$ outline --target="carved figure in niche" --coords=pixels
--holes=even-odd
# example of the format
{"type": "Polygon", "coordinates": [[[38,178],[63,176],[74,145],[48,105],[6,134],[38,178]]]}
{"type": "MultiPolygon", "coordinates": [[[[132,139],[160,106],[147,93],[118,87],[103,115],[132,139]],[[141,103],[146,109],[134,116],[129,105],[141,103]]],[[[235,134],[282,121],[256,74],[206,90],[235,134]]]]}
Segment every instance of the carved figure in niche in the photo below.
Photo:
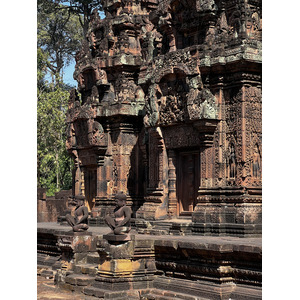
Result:
{"type": "Polygon", "coordinates": [[[154,46],[155,42],[159,36],[156,30],[153,29],[153,30],[146,32],[142,37],[140,41],[141,45],[141,50],[142,58],[147,62],[148,62],[155,56],[154,53],[155,50],[159,50],[157,49],[159,48],[154,46]]]}
{"type": "Polygon", "coordinates": [[[130,102],[135,99],[135,91],[137,87],[136,86],[132,81],[129,81],[124,78],[124,79],[121,80],[120,91],[118,95],[118,101],[123,103],[127,103],[130,102]]]}
{"type": "Polygon", "coordinates": [[[86,84],[85,79],[82,73],[77,70],[75,70],[74,74],[74,78],[78,83],[78,88],[79,92],[80,92],[85,89],[86,86],[84,85],[86,84]]]}
{"type": "Polygon", "coordinates": [[[90,96],[88,96],[86,102],[83,104],[86,106],[90,106],[92,103],[92,97],[90,96]]]}
{"type": "Polygon", "coordinates": [[[92,144],[95,145],[99,145],[101,141],[104,137],[104,130],[102,126],[99,122],[95,121],[94,120],[92,127],[92,144]]]}
{"type": "Polygon", "coordinates": [[[154,126],[157,124],[159,117],[159,110],[157,102],[156,91],[157,85],[154,85],[149,87],[149,96],[146,97],[149,99],[146,99],[146,110],[147,112],[144,118],[144,125],[147,127],[154,126]]]}
{"type": "Polygon", "coordinates": [[[90,44],[91,49],[95,50],[96,48],[96,39],[97,41],[96,36],[94,32],[95,31],[89,30],[88,34],[89,38],[90,44]]]}
{"type": "Polygon", "coordinates": [[[104,38],[97,42],[99,42],[99,48],[97,52],[97,54],[101,57],[105,54],[107,54],[109,49],[109,45],[108,38],[104,38]]]}
{"type": "Polygon", "coordinates": [[[230,147],[229,160],[229,178],[234,179],[236,176],[236,156],[235,151],[233,143],[230,147]]]}
{"type": "Polygon", "coordinates": [[[75,197],[76,202],[76,206],[75,210],[74,217],[72,215],[68,214],[66,215],[66,219],[68,223],[72,228],[74,232],[81,232],[85,231],[90,227],[87,225],[88,221],[88,209],[84,204],[85,197],[81,195],[79,195],[75,197]]]}
{"type": "Polygon", "coordinates": [[[131,223],[130,225],[132,211],[130,207],[126,206],[126,195],[122,192],[118,192],[115,197],[116,197],[116,206],[114,210],[112,216],[108,215],[105,217],[105,221],[108,226],[112,229],[112,233],[116,235],[120,235],[129,233],[131,229],[131,223]]]}
{"type": "Polygon", "coordinates": [[[253,177],[256,178],[260,178],[261,174],[261,159],[258,146],[257,144],[254,148],[253,158],[252,169],[253,177]]]}
{"type": "Polygon", "coordinates": [[[211,93],[209,89],[204,89],[200,92],[201,100],[203,101],[200,106],[201,107],[200,111],[200,115],[202,118],[211,119],[215,119],[216,117],[216,109],[215,104],[216,100],[214,95],[211,93]]]}
{"type": "Polygon", "coordinates": [[[149,54],[148,53],[149,46],[150,42],[150,37],[151,33],[150,32],[146,32],[140,39],[141,48],[141,52],[142,58],[143,60],[148,61],[149,54]]]}
{"type": "Polygon", "coordinates": [[[95,104],[99,103],[99,94],[97,86],[94,85],[92,88],[91,97],[91,103],[95,104]]]}
{"type": "Polygon", "coordinates": [[[216,97],[212,94],[210,90],[206,88],[202,89],[203,85],[202,83],[201,76],[197,75],[196,77],[190,79],[189,82],[190,90],[187,96],[187,109],[190,120],[205,118],[203,119],[215,119],[217,115],[216,101],[216,97]]]}
{"type": "Polygon", "coordinates": [[[107,84],[108,82],[107,78],[107,74],[105,70],[101,69],[98,69],[97,76],[96,81],[97,79],[97,84],[107,84]]]}

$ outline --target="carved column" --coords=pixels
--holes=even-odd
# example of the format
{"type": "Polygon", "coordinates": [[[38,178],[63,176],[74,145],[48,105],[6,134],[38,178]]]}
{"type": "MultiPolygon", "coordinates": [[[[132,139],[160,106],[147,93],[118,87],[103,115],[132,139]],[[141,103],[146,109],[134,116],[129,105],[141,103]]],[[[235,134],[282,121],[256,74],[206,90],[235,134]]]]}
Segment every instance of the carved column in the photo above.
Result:
{"type": "Polygon", "coordinates": [[[98,156],[97,159],[97,197],[100,198],[105,197],[106,193],[107,186],[106,181],[105,171],[104,164],[104,156],[98,156]]]}
{"type": "Polygon", "coordinates": [[[106,200],[107,185],[106,182],[106,174],[104,164],[104,156],[101,155],[97,156],[97,173],[96,190],[95,205],[92,210],[91,214],[93,218],[98,217],[101,215],[101,210],[100,208],[103,201],[104,200],[106,200]]]}
{"type": "Polygon", "coordinates": [[[74,172],[74,179],[73,192],[73,196],[78,195],[81,193],[81,173],[79,161],[78,156],[75,157],[74,172]]]}
{"type": "Polygon", "coordinates": [[[168,186],[169,205],[168,214],[171,216],[175,216],[177,211],[177,206],[176,187],[176,154],[174,150],[169,150],[168,153],[168,170],[169,168],[168,177],[169,177],[168,186]]]}
{"type": "Polygon", "coordinates": [[[153,129],[155,130],[151,130],[149,137],[149,180],[148,193],[151,193],[150,194],[154,191],[162,191],[163,187],[163,169],[164,165],[163,161],[164,157],[164,148],[165,150],[163,139],[161,135],[162,134],[158,132],[158,129],[153,129]]]}
{"type": "Polygon", "coordinates": [[[84,174],[85,169],[84,167],[80,167],[80,183],[79,181],[80,190],[79,194],[85,195],[85,189],[84,174]]]}

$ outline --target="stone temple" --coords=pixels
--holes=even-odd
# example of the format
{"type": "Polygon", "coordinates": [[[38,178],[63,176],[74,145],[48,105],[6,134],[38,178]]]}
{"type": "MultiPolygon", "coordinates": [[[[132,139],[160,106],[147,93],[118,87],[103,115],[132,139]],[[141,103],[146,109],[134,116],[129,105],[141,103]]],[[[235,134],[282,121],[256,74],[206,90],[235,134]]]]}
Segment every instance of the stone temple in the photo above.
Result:
{"type": "Polygon", "coordinates": [[[41,250],[37,252],[53,258],[60,253],[67,264],[59,269],[58,282],[77,288],[89,296],[107,299],[186,299],[261,299],[261,247],[255,241],[260,240],[262,213],[262,131],[261,58],[262,15],[261,0],[102,0],[105,18],[101,19],[97,10],[92,13],[87,36],[77,54],[74,76],[78,83],[78,89],[71,92],[67,114],[67,150],[74,160],[72,197],[84,194],[89,212],[88,223],[92,232],[104,224],[104,217],[115,207],[115,194],[120,191],[127,195],[127,203],[132,209],[132,223],[137,235],[118,253],[96,235],[92,234],[85,263],[97,260],[96,274],[80,275],[95,278],[91,281],[76,278],[76,265],[83,257],[82,251],[77,249],[72,238],[65,242],[63,236],[39,227],[40,248],[52,239],[58,238],[56,250],[41,250]],[[108,293],[115,289],[128,292],[125,297],[108,293]],[[197,239],[210,239],[198,244],[197,239]],[[63,249],[70,248],[67,256],[63,249]]]}

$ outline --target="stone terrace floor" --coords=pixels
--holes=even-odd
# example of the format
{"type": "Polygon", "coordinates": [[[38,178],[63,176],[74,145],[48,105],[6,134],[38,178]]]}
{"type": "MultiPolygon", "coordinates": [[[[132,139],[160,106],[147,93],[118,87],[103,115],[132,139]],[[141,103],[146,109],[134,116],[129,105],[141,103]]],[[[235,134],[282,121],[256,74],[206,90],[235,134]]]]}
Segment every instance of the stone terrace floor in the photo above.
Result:
{"type": "MultiPolygon", "coordinates": [[[[229,237],[229,236],[222,237],[218,236],[194,236],[189,235],[185,236],[171,235],[157,235],[139,234],[133,229],[130,234],[134,234],[136,240],[155,240],[157,243],[162,244],[184,245],[189,247],[207,249],[217,249],[220,251],[230,251],[237,249],[248,252],[262,252],[262,240],[260,237],[250,238],[229,237]]],[[[56,299],[75,300],[87,300],[94,299],[80,293],[62,290],[55,285],[53,279],[48,279],[38,276],[37,281],[37,300],[52,300],[56,299]]],[[[68,226],[53,222],[47,223],[37,223],[37,228],[39,232],[46,232],[60,234],[70,232],[71,228],[68,226]]],[[[106,226],[101,226],[97,227],[90,227],[88,231],[94,235],[101,236],[110,232],[111,230],[106,226]]]]}
{"type": "MultiPolygon", "coordinates": [[[[259,237],[248,238],[250,237],[243,238],[224,236],[223,237],[217,236],[208,236],[188,235],[184,236],[174,235],[160,235],[138,234],[134,229],[131,232],[132,236],[134,234],[136,239],[143,240],[151,240],[172,241],[185,242],[199,244],[206,244],[222,246],[230,245],[235,246],[250,247],[259,248],[261,251],[262,243],[262,239],[259,237]]],[[[37,223],[37,227],[38,231],[63,233],[71,231],[71,226],[61,225],[59,223],[51,222],[43,222],[41,223],[37,223]]],[[[90,227],[87,231],[95,235],[101,236],[110,232],[111,230],[106,226],[97,227],[90,227]]]]}

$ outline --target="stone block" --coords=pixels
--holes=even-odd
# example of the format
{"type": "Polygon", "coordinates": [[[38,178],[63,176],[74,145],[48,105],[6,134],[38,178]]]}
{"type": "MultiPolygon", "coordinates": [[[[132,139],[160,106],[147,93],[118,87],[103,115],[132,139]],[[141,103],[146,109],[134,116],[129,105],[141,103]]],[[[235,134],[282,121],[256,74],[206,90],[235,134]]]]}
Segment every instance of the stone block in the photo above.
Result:
{"type": "Polygon", "coordinates": [[[86,262],[92,264],[99,264],[100,257],[99,256],[98,252],[90,252],[92,253],[88,253],[86,257],[86,262]]]}
{"type": "Polygon", "coordinates": [[[133,261],[129,259],[111,259],[113,260],[106,261],[99,265],[98,270],[99,270],[99,274],[105,274],[109,275],[110,274],[114,276],[127,276],[131,274],[133,273],[131,272],[138,271],[139,269],[140,263],[137,261],[133,261]]]}
{"type": "Polygon", "coordinates": [[[86,287],[83,289],[83,293],[90,296],[94,296],[99,298],[103,298],[106,291],[104,290],[99,289],[95,287],[86,287]]]}
{"type": "Polygon", "coordinates": [[[123,242],[130,241],[131,239],[131,235],[129,234],[118,235],[112,234],[106,234],[108,235],[103,235],[103,238],[107,240],[107,241],[114,242],[123,242]]]}

